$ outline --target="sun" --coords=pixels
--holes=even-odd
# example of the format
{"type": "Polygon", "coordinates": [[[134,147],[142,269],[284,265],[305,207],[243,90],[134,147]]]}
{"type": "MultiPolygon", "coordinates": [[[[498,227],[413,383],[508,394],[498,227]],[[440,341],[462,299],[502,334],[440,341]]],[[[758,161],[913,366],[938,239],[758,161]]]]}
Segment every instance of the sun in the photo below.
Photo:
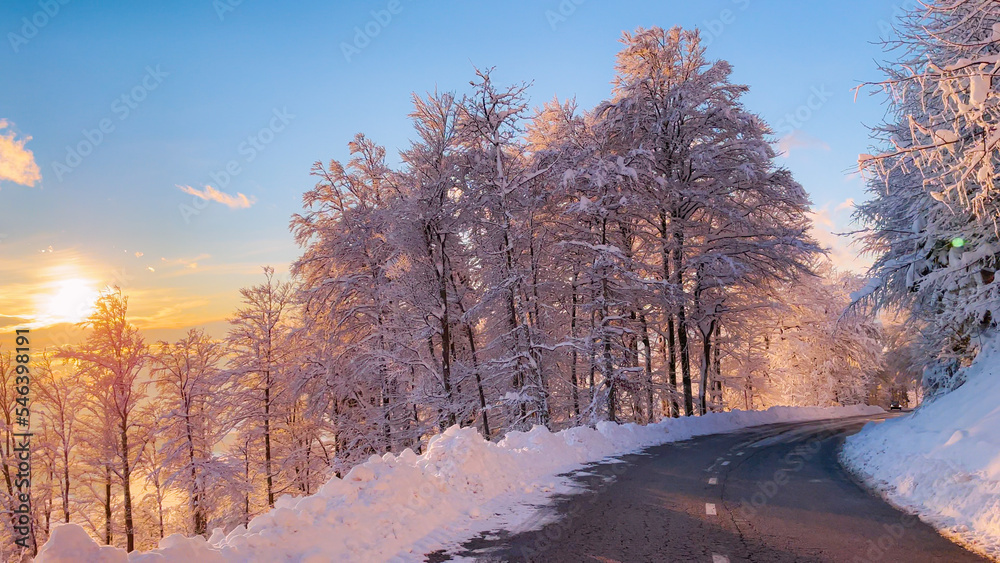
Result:
{"type": "Polygon", "coordinates": [[[88,318],[93,311],[97,300],[100,294],[96,282],[84,278],[72,277],[53,281],[48,284],[49,291],[42,296],[39,309],[39,320],[45,324],[70,323],[78,323],[88,318]]]}

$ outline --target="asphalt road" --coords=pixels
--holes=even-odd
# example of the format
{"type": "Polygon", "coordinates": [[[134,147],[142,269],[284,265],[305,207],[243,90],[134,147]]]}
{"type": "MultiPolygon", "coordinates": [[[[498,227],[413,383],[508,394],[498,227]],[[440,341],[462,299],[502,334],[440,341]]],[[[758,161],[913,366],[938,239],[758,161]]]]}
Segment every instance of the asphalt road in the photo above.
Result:
{"type": "Polygon", "coordinates": [[[571,475],[588,492],[556,499],[553,505],[540,511],[536,530],[517,533],[500,530],[482,536],[446,553],[430,554],[426,560],[433,563],[459,557],[480,561],[611,562],[871,562],[974,562],[989,561],[945,539],[929,526],[897,510],[860,486],[837,460],[837,450],[845,436],[858,431],[871,417],[836,420],[763,426],[736,433],[708,436],[657,447],[622,458],[626,463],[597,464],[571,475]]]}

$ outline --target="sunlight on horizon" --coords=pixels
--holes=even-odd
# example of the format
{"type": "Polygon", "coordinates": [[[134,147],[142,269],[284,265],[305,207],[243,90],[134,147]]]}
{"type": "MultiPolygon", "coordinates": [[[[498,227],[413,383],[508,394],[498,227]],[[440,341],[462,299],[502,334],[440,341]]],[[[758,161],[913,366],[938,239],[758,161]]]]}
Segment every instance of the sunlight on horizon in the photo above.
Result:
{"type": "Polygon", "coordinates": [[[60,323],[77,323],[86,319],[93,311],[100,291],[98,282],[79,276],[73,271],[68,277],[49,282],[44,286],[45,291],[36,297],[36,310],[34,324],[44,326],[60,323]]]}

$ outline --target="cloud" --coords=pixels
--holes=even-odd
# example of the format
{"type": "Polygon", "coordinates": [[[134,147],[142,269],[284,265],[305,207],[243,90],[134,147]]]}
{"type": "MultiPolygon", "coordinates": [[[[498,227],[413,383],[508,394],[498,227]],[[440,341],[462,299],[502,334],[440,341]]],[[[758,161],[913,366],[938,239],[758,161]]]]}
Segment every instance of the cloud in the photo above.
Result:
{"type": "Polygon", "coordinates": [[[251,207],[256,201],[256,198],[252,196],[249,197],[239,192],[234,196],[217,190],[211,186],[206,185],[204,190],[199,190],[190,186],[184,186],[178,185],[177,187],[184,192],[204,200],[217,202],[233,209],[243,209],[251,207]]]}
{"type": "Polygon", "coordinates": [[[4,328],[8,327],[25,325],[31,320],[24,317],[0,315],[0,328],[4,328]]]}
{"type": "Polygon", "coordinates": [[[212,257],[210,254],[202,253],[192,258],[183,257],[170,259],[164,257],[159,258],[164,265],[177,265],[192,269],[199,267],[197,262],[206,260],[212,257]]]}
{"type": "Polygon", "coordinates": [[[809,233],[824,248],[828,250],[828,257],[836,268],[843,271],[851,271],[861,274],[865,273],[872,264],[872,257],[860,255],[858,248],[855,243],[856,239],[850,235],[841,235],[836,233],[849,230],[849,219],[845,219],[843,211],[853,208],[855,203],[852,197],[833,206],[833,212],[829,210],[832,202],[807,214],[813,223],[809,233]]]}
{"type": "Polygon", "coordinates": [[[836,206],[834,211],[837,212],[845,210],[853,210],[856,206],[854,198],[848,198],[843,202],[836,206]]]}
{"type": "Polygon", "coordinates": [[[13,131],[4,132],[11,124],[5,119],[0,119],[0,181],[9,181],[26,186],[33,187],[41,178],[40,170],[34,159],[33,152],[23,147],[31,140],[30,136],[18,140],[13,131]]]}
{"type": "Polygon", "coordinates": [[[825,142],[820,139],[811,136],[801,130],[796,130],[791,133],[783,137],[778,140],[778,151],[785,157],[789,157],[793,149],[820,149],[826,151],[830,151],[830,146],[825,142]]]}

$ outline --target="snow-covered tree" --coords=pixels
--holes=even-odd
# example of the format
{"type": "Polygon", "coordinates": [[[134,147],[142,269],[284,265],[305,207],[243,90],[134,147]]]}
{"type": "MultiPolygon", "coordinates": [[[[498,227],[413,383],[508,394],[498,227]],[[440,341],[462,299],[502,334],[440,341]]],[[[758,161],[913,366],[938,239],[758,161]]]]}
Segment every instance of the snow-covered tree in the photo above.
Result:
{"type": "MultiPolygon", "coordinates": [[[[677,353],[670,352],[669,366],[679,359],[686,415],[694,412],[691,370],[691,333],[695,333],[702,343],[698,412],[704,413],[711,371],[718,371],[715,352],[725,319],[728,293],[750,290],[765,292],[769,285],[808,272],[808,262],[819,249],[806,233],[808,202],[805,192],[786,170],[776,166],[768,137],[771,131],[761,119],[743,108],[739,99],[749,88],[729,82],[730,66],[724,61],[708,62],[696,31],[651,28],[624,35],[617,61],[614,97],[595,109],[595,138],[608,145],[603,152],[611,156],[600,179],[616,177],[626,188],[613,202],[624,245],[615,247],[627,261],[642,256],[647,263],[646,269],[629,266],[628,271],[660,275],[654,298],[666,323],[665,338],[672,352],[676,323],[677,353]],[[631,210],[624,215],[618,208],[631,210]]],[[[644,304],[640,303],[641,318],[645,318],[644,304]]]]}
{"type": "Polygon", "coordinates": [[[51,355],[44,355],[35,365],[36,400],[41,406],[40,415],[46,421],[54,436],[58,460],[58,480],[60,487],[60,497],[63,522],[70,522],[71,504],[71,492],[79,471],[80,460],[76,451],[79,445],[80,437],[81,416],[84,412],[84,387],[66,370],[58,367],[51,355]]]}
{"type": "Polygon", "coordinates": [[[488,369],[511,383],[511,389],[503,398],[508,407],[508,426],[522,428],[535,424],[549,425],[550,415],[546,379],[541,364],[541,336],[538,328],[539,318],[532,314],[535,296],[532,253],[537,241],[533,240],[530,220],[533,203],[529,188],[532,181],[538,174],[525,154],[527,149],[523,141],[523,122],[527,115],[526,84],[500,86],[493,81],[490,71],[477,71],[477,78],[472,83],[474,91],[460,104],[457,133],[462,146],[463,192],[476,224],[468,233],[476,249],[483,282],[488,289],[483,295],[483,307],[490,309],[484,352],[488,369]]]}
{"type": "Polygon", "coordinates": [[[474,219],[469,200],[473,194],[461,181],[463,174],[458,123],[461,106],[451,93],[436,94],[413,98],[414,110],[410,115],[418,138],[401,155],[404,165],[400,180],[402,195],[396,210],[406,221],[396,226],[392,240],[399,252],[394,268],[394,283],[405,306],[397,309],[401,322],[408,326],[421,327],[420,333],[410,335],[415,340],[426,340],[431,357],[417,363],[416,369],[431,365],[435,391],[418,399],[429,406],[439,402],[433,397],[440,397],[445,403],[438,406],[440,426],[479,418],[483,436],[492,435],[484,385],[484,367],[481,363],[480,336],[476,326],[482,318],[481,311],[470,311],[466,303],[477,304],[481,295],[470,286],[474,283],[471,263],[475,258],[468,242],[474,219]],[[461,393],[462,387],[473,392],[461,393]]]}
{"type": "Polygon", "coordinates": [[[880,322],[867,315],[849,309],[850,295],[864,284],[864,280],[853,274],[837,272],[825,261],[816,270],[822,275],[805,277],[794,283],[783,285],[779,293],[782,306],[773,313],[770,331],[766,330],[768,367],[767,376],[768,384],[761,396],[766,405],[822,406],[864,404],[884,363],[885,338],[880,322]]]}
{"type": "Polygon", "coordinates": [[[924,349],[939,362],[929,371],[925,385],[932,390],[954,387],[953,373],[976,353],[976,334],[996,321],[1000,287],[994,280],[1000,261],[1000,242],[996,220],[1000,213],[995,183],[1000,132],[996,124],[1000,107],[996,75],[1000,64],[1000,6],[984,0],[930,1],[904,14],[885,46],[897,53],[897,60],[884,66],[886,80],[878,84],[887,92],[890,108],[886,122],[873,129],[876,155],[861,155],[861,167],[868,174],[871,199],[858,207],[857,217],[866,229],[863,233],[864,248],[875,256],[871,284],[855,297],[878,308],[899,308],[911,311],[910,317],[925,335],[924,349]]]}
{"type": "Polygon", "coordinates": [[[314,189],[302,196],[306,213],[292,217],[292,229],[298,242],[306,251],[292,266],[308,342],[312,348],[298,379],[309,389],[309,411],[327,419],[335,436],[338,471],[376,452],[393,451],[397,444],[409,444],[413,409],[405,407],[412,378],[407,365],[416,351],[405,347],[410,342],[405,327],[398,327],[395,314],[400,305],[391,270],[403,267],[391,239],[397,226],[392,213],[399,196],[385,159],[385,150],[359,134],[349,146],[351,157],[346,166],[333,159],[327,167],[317,162],[312,171],[319,179],[314,189]]]}
{"type": "MultiPolygon", "coordinates": [[[[202,536],[208,533],[208,506],[205,501],[207,487],[211,486],[220,468],[213,451],[229,430],[223,407],[225,403],[217,398],[219,393],[229,392],[225,381],[226,373],[221,367],[227,351],[222,343],[212,339],[201,330],[191,329],[186,336],[174,343],[159,342],[153,354],[152,377],[158,389],[158,401],[163,414],[156,422],[157,432],[162,449],[157,465],[165,465],[168,469],[162,476],[163,485],[177,483],[187,490],[191,517],[191,533],[202,536]]],[[[156,451],[156,441],[151,446],[156,451]]]]}
{"type": "Polygon", "coordinates": [[[80,374],[86,379],[93,411],[100,411],[102,424],[95,434],[106,440],[113,437],[114,454],[118,461],[113,468],[109,465],[105,468],[108,474],[113,471],[121,482],[123,498],[123,517],[127,551],[135,550],[135,535],[133,511],[132,475],[144,447],[137,437],[140,432],[138,409],[146,402],[148,382],[140,376],[149,359],[147,345],[138,330],[127,318],[128,299],[118,288],[101,295],[96,302],[94,311],[83,324],[89,331],[85,342],[78,347],[61,350],[57,357],[74,361],[79,367],[80,374]]]}
{"type": "Polygon", "coordinates": [[[275,498],[273,447],[277,421],[282,415],[281,409],[286,406],[291,378],[287,372],[286,356],[291,352],[283,343],[291,311],[291,285],[275,279],[273,267],[264,267],[265,283],[241,289],[243,305],[230,320],[231,327],[227,339],[230,351],[229,370],[232,385],[231,400],[231,416],[240,431],[261,441],[263,448],[263,472],[265,483],[266,506],[273,507],[275,498]]]}

